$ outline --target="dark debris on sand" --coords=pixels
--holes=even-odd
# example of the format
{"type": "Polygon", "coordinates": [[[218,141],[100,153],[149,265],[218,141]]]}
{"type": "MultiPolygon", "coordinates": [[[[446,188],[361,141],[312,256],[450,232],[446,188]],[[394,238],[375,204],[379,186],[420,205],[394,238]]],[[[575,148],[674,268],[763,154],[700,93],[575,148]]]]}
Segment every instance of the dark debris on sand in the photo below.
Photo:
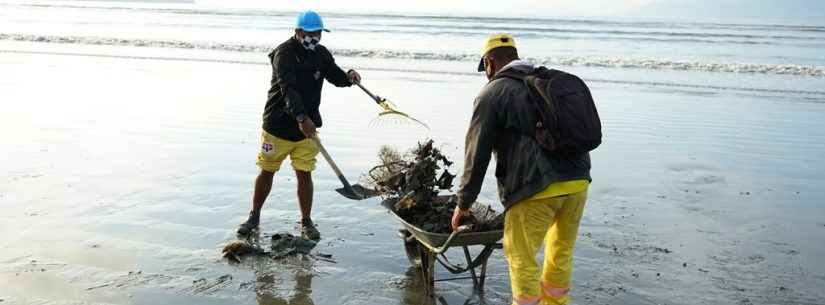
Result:
{"type": "Polygon", "coordinates": [[[270,249],[266,250],[256,244],[246,240],[237,240],[229,243],[222,249],[223,257],[234,263],[239,263],[245,257],[255,256],[260,257],[268,257],[272,259],[280,259],[301,254],[307,255],[311,257],[329,261],[332,256],[328,254],[313,254],[312,251],[318,242],[301,238],[288,233],[279,233],[272,235],[270,249]]]}

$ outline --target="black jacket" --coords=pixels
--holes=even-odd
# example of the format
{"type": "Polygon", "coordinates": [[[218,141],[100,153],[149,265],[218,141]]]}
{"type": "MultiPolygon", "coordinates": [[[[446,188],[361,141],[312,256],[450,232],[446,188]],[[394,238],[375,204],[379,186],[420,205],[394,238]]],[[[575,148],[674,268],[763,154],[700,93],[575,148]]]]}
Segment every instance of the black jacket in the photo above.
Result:
{"type": "MultiPolygon", "coordinates": [[[[487,84],[476,99],[469,129],[466,136],[464,169],[458,196],[459,205],[463,208],[469,208],[477,198],[492,154],[496,157],[496,177],[498,181],[498,192],[501,201],[507,210],[514,204],[528,198],[545,189],[554,182],[584,179],[590,180],[590,157],[588,153],[567,157],[558,156],[547,152],[530,135],[538,119],[531,101],[530,93],[523,82],[506,77],[495,79],[487,84]]],[[[500,72],[513,69],[526,73],[535,68],[531,65],[523,64],[507,67],[500,72]]]]}
{"type": "Polygon", "coordinates": [[[322,120],[319,109],[322,88],[324,79],[339,87],[346,87],[352,85],[346,73],[336,64],[332,55],[324,46],[319,45],[312,51],[305,49],[298,40],[293,37],[282,43],[269,54],[270,59],[273,70],[270,88],[263,115],[263,129],[267,132],[280,138],[291,141],[299,141],[305,139],[298,127],[295,117],[302,114],[313,121],[317,127],[322,127],[322,120]]]}

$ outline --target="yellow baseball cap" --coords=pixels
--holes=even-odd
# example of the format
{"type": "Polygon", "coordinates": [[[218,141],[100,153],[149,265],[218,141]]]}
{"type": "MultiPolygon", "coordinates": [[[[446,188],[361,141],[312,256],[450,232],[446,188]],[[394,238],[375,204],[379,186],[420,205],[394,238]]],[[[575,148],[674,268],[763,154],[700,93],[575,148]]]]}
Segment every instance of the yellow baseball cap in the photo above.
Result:
{"type": "Polygon", "coordinates": [[[484,46],[481,59],[478,66],[478,72],[483,72],[485,69],[483,60],[483,56],[487,54],[489,51],[499,47],[516,47],[514,38],[508,34],[500,33],[498,34],[494,34],[488,37],[484,46]]]}

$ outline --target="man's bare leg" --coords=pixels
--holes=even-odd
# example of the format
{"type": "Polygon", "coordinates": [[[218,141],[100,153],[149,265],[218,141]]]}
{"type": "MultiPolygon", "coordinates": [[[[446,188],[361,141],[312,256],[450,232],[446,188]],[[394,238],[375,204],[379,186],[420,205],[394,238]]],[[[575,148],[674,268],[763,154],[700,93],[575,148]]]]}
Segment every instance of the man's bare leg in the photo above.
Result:
{"type": "Polygon", "coordinates": [[[313,201],[313,195],[314,189],[311,172],[302,171],[296,170],[297,184],[297,193],[301,215],[301,226],[302,236],[307,239],[314,240],[320,240],[320,234],[315,227],[311,219],[311,213],[313,201]]]}
{"type": "Polygon", "coordinates": [[[302,219],[306,219],[311,218],[311,212],[313,201],[313,196],[314,188],[312,179],[311,172],[300,171],[296,170],[297,186],[297,193],[300,209],[302,219]]]}
{"type": "Polygon", "coordinates": [[[260,214],[261,209],[265,202],[271,190],[275,173],[261,170],[255,181],[255,186],[253,198],[253,202],[252,213],[260,214]]]}
{"type": "Polygon", "coordinates": [[[260,220],[260,212],[271,190],[273,181],[274,173],[263,170],[262,169],[255,181],[255,185],[253,197],[252,209],[246,222],[242,223],[236,233],[244,235],[249,234],[254,229],[258,227],[260,220]]]}

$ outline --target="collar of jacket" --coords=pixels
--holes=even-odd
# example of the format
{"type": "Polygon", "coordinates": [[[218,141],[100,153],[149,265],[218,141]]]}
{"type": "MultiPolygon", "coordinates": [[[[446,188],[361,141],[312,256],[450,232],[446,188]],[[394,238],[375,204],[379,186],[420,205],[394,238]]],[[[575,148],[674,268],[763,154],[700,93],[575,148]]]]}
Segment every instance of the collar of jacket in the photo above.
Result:
{"type": "Polygon", "coordinates": [[[518,59],[512,61],[506,65],[500,70],[496,74],[493,78],[494,81],[497,75],[508,70],[512,70],[523,73],[528,73],[534,70],[535,66],[529,62],[524,60],[518,59]]]}
{"type": "Polygon", "coordinates": [[[304,55],[308,53],[309,51],[304,48],[301,41],[299,40],[297,36],[292,36],[291,41],[292,46],[297,54],[304,55]]]}

